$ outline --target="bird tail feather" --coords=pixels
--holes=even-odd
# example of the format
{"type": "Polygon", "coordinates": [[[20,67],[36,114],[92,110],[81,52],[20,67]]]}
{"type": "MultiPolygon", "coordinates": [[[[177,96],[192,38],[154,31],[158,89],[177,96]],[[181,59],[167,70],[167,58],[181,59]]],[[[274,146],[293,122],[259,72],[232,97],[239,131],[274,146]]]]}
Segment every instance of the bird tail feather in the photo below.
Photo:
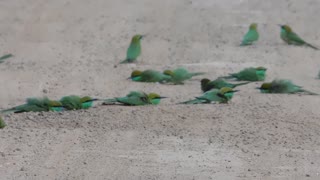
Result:
{"type": "Polygon", "coordinates": [[[135,59],[126,59],[122,61],[118,64],[120,64],[131,63],[135,61],[135,59]]]}
{"type": "Polygon", "coordinates": [[[0,111],[1,114],[5,115],[13,113],[15,113],[16,110],[14,109],[7,109],[0,111]]]}
{"type": "Polygon", "coordinates": [[[179,103],[180,104],[201,104],[202,102],[202,100],[198,99],[193,99],[195,100],[191,100],[179,103]]]}
{"type": "Polygon", "coordinates": [[[316,50],[318,50],[320,49],[308,43],[306,43],[307,46],[312,48],[316,50]]]}
{"type": "Polygon", "coordinates": [[[252,82],[246,82],[242,83],[235,84],[234,83],[235,87],[248,84],[252,82]]]}
{"type": "Polygon", "coordinates": [[[306,90],[304,90],[302,91],[310,95],[319,95],[319,94],[306,90]]]}
{"type": "Polygon", "coordinates": [[[231,74],[228,76],[220,76],[219,78],[227,79],[231,79],[234,78],[231,74]]]}
{"type": "Polygon", "coordinates": [[[0,57],[0,63],[4,62],[4,60],[13,56],[12,54],[7,54],[0,57]]]}
{"type": "Polygon", "coordinates": [[[192,76],[197,76],[207,74],[203,72],[194,72],[196,73],[191,73],[192,76]]]}
{"type": "Polygon", "coordinates": [[[129,62],[128,59],[126,59],[122,61],[118,64],[124,64],[129,62]]]}
{"type": "Polygon", "coordinates": [[[102,105],[111,105],[116,103],[118,101],[114,98],[110,99],[107,99],[103,100],[102,105]]]}

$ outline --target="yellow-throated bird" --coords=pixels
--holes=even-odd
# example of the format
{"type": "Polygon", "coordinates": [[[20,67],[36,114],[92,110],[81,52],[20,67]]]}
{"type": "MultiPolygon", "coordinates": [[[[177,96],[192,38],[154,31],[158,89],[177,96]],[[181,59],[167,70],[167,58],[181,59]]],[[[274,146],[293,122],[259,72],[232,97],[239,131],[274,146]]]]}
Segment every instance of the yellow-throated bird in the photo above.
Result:
{"type": "Polygon", "coordinates": [[[138,34],[133,36],[130,44],[127,50],[127,54],[126,59],[121,62],[120,63],[120,64],[127,63],[131,63],[135,61],[136,61],[136,60],[141,53],[141,40],[143,37],[143,35],[140,35],[138,34]]]}
{"type": "Polygon", "coordinates": [[[318,50],[318,48],[306,42],[295,33],[290,26],[286,25],[280,25],[281,29],[281,31],[280,35],[281,39],[287,43],[287,44],[292,45],[290,44],[296,45],[300,45],[298,46],[304,45],[312,48],[318,50]]]}

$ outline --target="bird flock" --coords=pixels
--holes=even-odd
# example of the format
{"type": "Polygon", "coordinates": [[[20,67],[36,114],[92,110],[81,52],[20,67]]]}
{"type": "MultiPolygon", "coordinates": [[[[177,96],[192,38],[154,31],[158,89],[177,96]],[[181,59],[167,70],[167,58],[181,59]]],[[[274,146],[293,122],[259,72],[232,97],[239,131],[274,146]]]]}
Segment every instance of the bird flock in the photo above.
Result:
{"type": "MultiPolygon", "coordinates": [[[[0,128],[4,128],[6,125],[1,116],[6,114],[28,112],[36,112],[49,111],[60,112],[70,110],[88,109],[94,105],[94,102],[100,102],[99,105],[111,105],[116,104],[133,106],[148,105],[156,105],[160,103],[161,99],[165,98],[156,93],[148,93],[141,91],[132,91],[123,97],[117,97],[109,99],[100,99],[87,96],[82,97],[73,95],[63,97],[59,100],[52,100],[47,97],[37,98],[27,98],[26,103],[21,105],[6,109],[0,111],[0,128]]],[[[228,103],[237,91],[234,88],[257,81],[265,81],[267,68],[263,67],[248,67],[236,73],[232,73],[226,76],[221,76],[214,80],[203,78],[200,86],[203,93],[201,96],[179,103],[180,104],[206,104],[214,102],[217,103],[228,103]],[[239,81],[245,82],[234,83],[228,82],[228,80],[239,81]]],[[[186,69],[181,67],[173,70],[167,69],[162,72],[150,69],[142,71],[138,70],[134,70],[129,78],[135,82],[157,83],[178,85],[183,84],[186,80],[190,79],[194,76],[204,75],[204,72],[190,72],[186,69]]],[[[276,79],[272,81],[263,83],[258,89],[263,93],[278,93],[287,94],[302,93],[312,95],[319,95],[302,88],[301,86],[295,85],[292,81],[283,79],[276,79]]],[[[305,41],[300,37],[287,25],[279,25],[281,29],[280,36],[283,41],[289,45],[306,46],[318,50],[317,47],[305,41]]],[[[138,34],[133,36],[127,51],[126,58],[119,64],[134,63],[141,54],[141,42],[143,35],[138,34]]],[[[243,38],[240,46],[246,46],[251,45],[259,39],[259,35],[256,23],[252,23],[249,27],[248,31],[243,38]]],[[[0,57],[0,64],[8,58],[12,57],[12,53],[0,57]]],[[[318,76],[320,79],[320,71],[318,76]]]]}

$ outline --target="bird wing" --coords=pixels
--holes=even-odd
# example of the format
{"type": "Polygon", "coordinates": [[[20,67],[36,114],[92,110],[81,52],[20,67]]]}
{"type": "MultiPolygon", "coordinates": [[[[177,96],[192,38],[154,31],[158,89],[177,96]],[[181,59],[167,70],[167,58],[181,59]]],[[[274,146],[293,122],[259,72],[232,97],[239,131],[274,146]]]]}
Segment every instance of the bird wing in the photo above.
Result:
{"type": "Polygon", "coordinates": [[[79,96],[71,95],[70,96],[66,96],[61,98],[60,102],[61,102],[63,107],[69,110],[81,109],[81,100],[80,102],[81,98],[79,96]]]}
{"type": "Polygon", "coordinates": [[[289,32],[291,33],[287,33],[287,36],[290,42],[294,44],[301,45],[306,44],[306,42],[295,33],[293,32],[289,32]]]}
{"type": "Polygon", "coordinates": [[[252,44],[252,42],[257,40],[258,39],[258,35],[256,31],[250,30],[249,30],[243,38],[241,45],[248,45],[252,44]]]}
{"type": "Polygon", "coordinates": [[[125,59],[133,61],[134,60],[139,56],[141,52],[141,48],[140,43],[136,42],[137,43],[133,42],[129,45],[129,46],[127,50],[127,58],[125,59]]]}

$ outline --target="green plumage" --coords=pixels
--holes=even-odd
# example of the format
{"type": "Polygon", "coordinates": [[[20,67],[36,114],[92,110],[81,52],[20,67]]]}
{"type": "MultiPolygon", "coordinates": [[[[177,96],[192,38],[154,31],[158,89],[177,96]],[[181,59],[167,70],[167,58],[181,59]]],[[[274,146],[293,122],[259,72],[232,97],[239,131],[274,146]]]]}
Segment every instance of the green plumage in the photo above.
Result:
{"type": "Polygon", "coordinates": [[[318,50],[318,48],[306,42],[301,38],[293,31],[292,30],[288,25],[282,25],[281,28],[280,36],[282,40],[286,42],[287,44],[291,45],[296,45],[300,46],[305,45],[314,49],[318,50]]]}
{"type": "Polygon", "coordinates": [[[265,80],[266,72],[266,68],[260,67],[255,68],[251,67],[250,68],[246,68],[237,73],[233,73],[228,76],[222,77],[221,78],[231,79],[234,78],[239,81],[263,81],[265,80]]]}
{"type": "Polygon", "coordinates": [[[147,94],[143,92],[137,91],[132,91],[124,97],[118,97],[104,100],[103,105],[109,105],[119,103],[123,105],[136,106],[147,105],[151,104],[155,104],[155,105],[160,103],[160,99],[163,98],[158,95],[153,93],[147,94]]]}
{"type": "Polygon", "coordinates": [[[52,111],[62,111],[63,109],[62,105],[60,102],[51,100],[46,97],[42,98],[29,98],[26,100],[26,104],[25,104],[1,111],[1,113],[6,114],[13,113],[32,112],[52,111]]]}
{"type": "Polygon", "coordinates": [[[230,88],[226,87],[224,87],[219,90],[220,89],[213,89],[204,93],[203,95],[195,98],[195,99],[183,102],[180,104],[207,104],[212,102],[225,103],[232,99],[233,96],[235,91],[230,88]]]}
{"type": "Polygon", "coordinates": [[[97,100],[98,99],[94,99],[88,96],[82,97],[77,96],[73,95],[68,96],[62,97],[60,101],[63,107],[67,110],[72,110],[87,109],[93,106],[93,102],[97,100]]]}
{"type": "Polygon", "coordinates": [[[6,125],[6,124],[2,117],[0,115],[0,129],[3,129],[6,125]]]}
{"type": "Polygon", "coordinates": [[[138,71],[136,70],[132,72],[131,77],[132,80],[138,82],[154,82],[165,83],[170,81],[171,79],[171,77],[162,73],[158,71],[152,70],[138,71]]]}
{"type": "Polygon", "coordinates": [[[8,58],[12,57],[14,55],[10,54],[7,54],[0,57],[0,63],[2,63],[8,58]]]}
{"type": "Polygon", "coordinates": [[[273,93],[288,94],[301,93],[305,93],[311,95],[318,95],[318,94],[302,89],[302,87],[294,84],[294,83],[291,82],[293,81],[280,79],[281,80],[273,80],[272,82],[268,83],[263,83],[260,88],[259,88],[262,93],[273,93]]]}
{"type": "Polygon", "coordinates": [[[235,84],[229,83],[222,78],[217,78],[216,80],[212,81],[211,81],[208,79],[202,79],[201,82],[201,90],[204,92],[206,92],[212,89],[220,89],[224,87],[227,87],[234,88],[238,86],[243,85],[250,83],[250,82],[239,83],[235,84]]]}
{"type": "Polygon", "coordinates": [[[170,70],[165,70],[164,73],[166,75],[171,76],[171,80],[170,81],[175,84],[183,84],[184,81],[190,79],[194,76],[202,75],[206,73],[200,72],[190,72],[184,68],[178,68],[172,71],[170,70]]]}
{"type": "Polygon", "coordinates": [[[121,64],[126,63],[131,63],[135,61],[136,61],[137,57],[140,56],[141,52],[141,42],[140,42],[143,36],[141,35],[134,35],[132,39],[130,44],[127,50],[127,52],[126,59],[121,62],[121,64]]]}
{"type": "Polygon", "coordinates": [[[247,45],[251,45],[251,44],[259,39],[259,35],[257,29],[257,24],[253,23],[254,24],[251,24],[248,31],[244,36],[242,41],[240,45],[243,46],[247,45]]]}

